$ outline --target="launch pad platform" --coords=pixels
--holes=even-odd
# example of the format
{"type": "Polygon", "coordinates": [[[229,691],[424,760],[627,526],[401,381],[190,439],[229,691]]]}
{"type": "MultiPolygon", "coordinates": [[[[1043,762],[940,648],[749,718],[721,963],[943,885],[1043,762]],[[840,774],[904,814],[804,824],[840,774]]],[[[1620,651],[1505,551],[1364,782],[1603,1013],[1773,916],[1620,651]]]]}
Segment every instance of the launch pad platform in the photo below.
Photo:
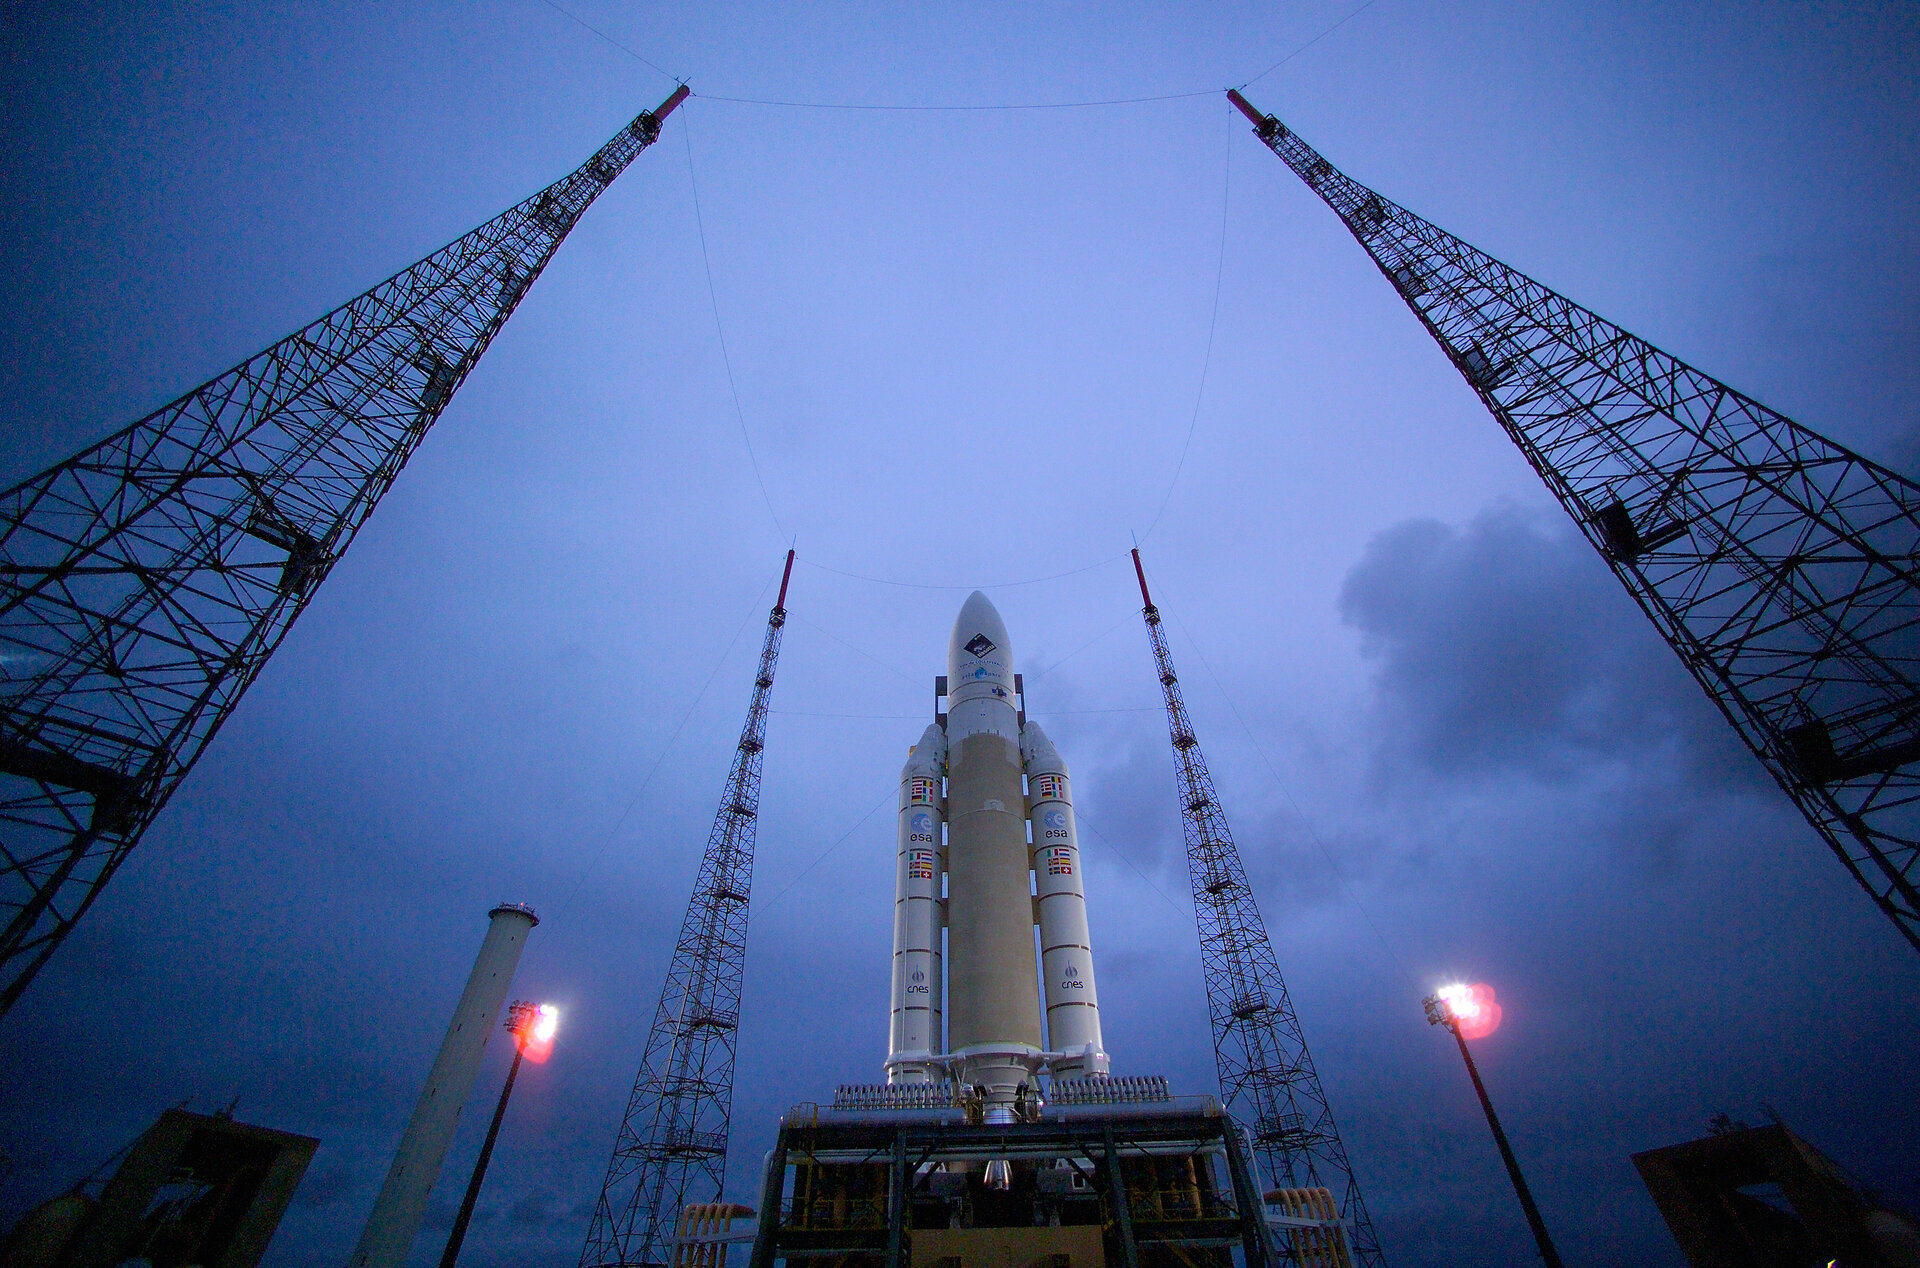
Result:
{"type": "MultiPolygon", "coordinates": [[[[802,1104],[785,1116],[767,1166],[748,1268],[803,1262],[807,1268],[1168,1268],[1275,1268],[1281,1260],[1268,1223],[1323,1223],[1268,1216],[1237,1126],[1212,1097],[1157,1097],[1134,1103],[1046,1104],[1012,1122],[985,1123],[960,1102],[910,1108],[860,1107],[861,1101],[907,1100],[874,1094],[904,1091],[894,1088],[844,1089],[834,1109],[802,1104]]],[[[1344,1265],[1345,1241],[1334,1228],[1314,1228],[1336,1256],[1303,1262],[1344,1265]]],[[[1165,1085],[1161,1080],[1117,1080],[1114,1084],[1165,1085]]]]}

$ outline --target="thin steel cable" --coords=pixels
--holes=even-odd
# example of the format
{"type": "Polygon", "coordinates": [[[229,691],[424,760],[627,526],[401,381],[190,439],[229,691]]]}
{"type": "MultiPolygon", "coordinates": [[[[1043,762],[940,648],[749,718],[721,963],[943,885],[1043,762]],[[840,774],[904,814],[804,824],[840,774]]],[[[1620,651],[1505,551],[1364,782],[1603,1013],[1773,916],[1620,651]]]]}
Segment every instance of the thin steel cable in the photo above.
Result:
{"type": "Polygon", "coordinates": [[[680,77],[672,74],[606,32],[599,29],[552,0],[542,0],[547,6],[644,65],[678,84],[686,82],[680,77]]]}
{"type": "Polygon", "coordinates": [[[771,578],[761,589],[747,615],[726,647],[707,678],[620,814],[607,832],[603,840],[552,919],[565,913],[595,867],[605,853],[672,750],[679,737],[727,661],[745,630],[753,621],[772,583],[771,578]]]}
{"type": "Polygon", "coordinates": [[[876,584],[908,588],[941,591],[962,591],[1002,589],[1032,585],[1077,575],[1129,558],[1128,554],[1123,552],[1077,568],[1044,576],[1015,581],[979,584],[950,584],[911,582],[872,576],[832,567],[805,559],[798,559],[798,563],[832,574],[876,584]]]}
{"type": "Polygon", "coordinates": [[[1075,806],[1076,822],[1087,826],[1102,843],[1117,856],[1150,888],[1178,914],[1184,918],[1191,916],[1189,910],[1182,907],[1168,895],[1109,838],[1086,815],[1083,807],[1075,806]]]}
{"type": "MultiPolygon", "coordinates": [[[[924,720],[928,715],[918,713],[910,714],[867,714],[770,709],[768,713],[786,716],[851,720],[900,720],[913,721],[924,720]]],[[[1159,713],[1161,708],[1153,706],[1073,710],[1047,710],[1031,709],[1027,711],[1029,717],[1052,717],[1144,712],[1159,713]]]]}
{"type": "MultiPolygon", "coordinates": [[[[1130,614],[1125,616],[1102,632],[1052,663],[1026,680],[1030,682],[1037,682],[1051,673],[1062,665],[1106,638],[1124,625],[1130,623],[1132,618],[1130,614]]],[[[1151,710],[1158,712],[1158,705],[1151,710]]]]}
{"type": "Polygon", "coordinates": [[[1195,403],[1188,430],[1171,480],[1155,517],[1139,540],[1146,541],[1162,519],[1184,469],[1202,407],[1215,339],[1224,275],[1224,259],[1227,242],[1232,149],[1235,132],[1233,121],[1239,112],[1229,104],[1227,108],[1228,125],[1224,167],[1222,209],[1215,283],[1207,340],[1195,403]]]}
{"type": "Polygon", "coordinates": [[[732,368],[713,277],[694,167],[689,128],[683,114],[681,132],[686,150],[691,189],[705,272],[724,367],[738,422],[756,482],[782,543],[790,543],[791,539],[785,531],[775,510],[754,451],[732,368]]]}
{"type": "Polygon", "coordinates": [[[1404,957],[1388,938],[1346,878],[1330,851],[1260,743],[1216,673],[1198,643],[1176,613],[1171,613],[1217,690],[1309,836],[1319,850],[1343,891],[1363,917],[1384,949],[1411,981],[1421,980],[1404,957]]]}
{"type": "Polygon", "coordinates": [[[804,624],[809,628],[901,678],[917,687],[922,686],[923,680],[907,673],[855,645],[797,614],[790,614],[789,619],[804,624]]]}
{"type": "Polygon", "coordinates": [[[777,100],[695,94],[709,101],[770,107],[828,110],[900,112],[984,112],[1075,109],[1118,106],[1188,99],[1216,95],[1218,88],[1188,92],[1127,98],[1035,103],[932,105],[902,104],[871,104],[777,100]]]}
{"type": "Polygon", "coordinates": [[[1379,0],[1365,0],[1362,4],[1334,23],[1252,78],[1239,85],[1238,89],[1242,90],[1281,67],[1345,25],[1379,0]]]}
{"type": "Polygon", "coordinates": [[[893,789],[888,789],[858,821],[824,850],[811,862],[791,879],[785,886],[762,905],[755,914],[761,917],[805,877],[874,816],[885,802],[897,796],[893,789]]]}

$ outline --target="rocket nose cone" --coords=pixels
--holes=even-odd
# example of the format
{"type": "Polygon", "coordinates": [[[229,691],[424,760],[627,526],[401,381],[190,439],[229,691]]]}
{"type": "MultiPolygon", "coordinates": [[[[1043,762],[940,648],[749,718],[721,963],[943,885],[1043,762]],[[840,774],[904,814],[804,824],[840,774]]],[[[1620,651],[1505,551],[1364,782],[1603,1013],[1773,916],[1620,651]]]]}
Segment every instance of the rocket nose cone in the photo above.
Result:
{"type": "Polygon", "coordinates": [[[950,640],[949,665],[956,665],[965,658],[993,661],[1005,665],[1011,665],[1010,640],[1004,623],[997,610],[984,593],[975,590],[967,599],[957,616],[950,640]]]}

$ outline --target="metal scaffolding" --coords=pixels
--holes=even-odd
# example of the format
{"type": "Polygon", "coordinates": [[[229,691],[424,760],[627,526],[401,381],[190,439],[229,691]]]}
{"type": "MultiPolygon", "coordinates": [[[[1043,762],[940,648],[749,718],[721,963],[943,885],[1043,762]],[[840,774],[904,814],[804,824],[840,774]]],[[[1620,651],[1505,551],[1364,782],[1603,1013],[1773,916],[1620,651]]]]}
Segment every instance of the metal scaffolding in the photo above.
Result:
{"type": "Polygon", "coordinates": [[[775,607],[770,611],[750,705],[677,941],[646,1045],[580,1259],[581,1268],[666,1264],[674,1261],[672,1240],[679,1215],[689,1202],[718,1201],[724,1180],[767,714],[786,616],[784,603],[795,555],[789,550],[775,607]]]}
{"type": "Polygon", "coordinates": [[[1160,681],[1176,766],[1191,890],[1198,927],[1221,1098],[1230,1113],[1252,1127],[1252,1146],[1277,1189],[1330,1191],[1346,1230],[1347,1247],[1334,1246],[1323,1229],[1298,1229],[1285,1236],[1289,1263],[1342,1264],[1344,1251],[1365,1268],[1380,1268],[1385,1261],[1307,1045],[1183,698],[1157,608],[1151,599],[1137,548],[1133,560],[1143,600],[1143,613],[1160,681]]]}
{"type": "Polygon", "coordinates": [[[1920,486],[1834,443],[1632,335],[1342,174],[1283,124],[1229,92],[1262,141],[1334,210],[1490,411],[1753,753],[1911,944],[1920,947],[1920,607],[1920,486]]]}
{"type": "Polygon", "coordinates": [[[192,766],[586,207],[659,135],[661,120],[689,95],[682,85],[658,109],[640,114],[574,172],[283,340],[91,448],[0,495],[0,1011],[3,1015],[94,900],[192,766]]]}

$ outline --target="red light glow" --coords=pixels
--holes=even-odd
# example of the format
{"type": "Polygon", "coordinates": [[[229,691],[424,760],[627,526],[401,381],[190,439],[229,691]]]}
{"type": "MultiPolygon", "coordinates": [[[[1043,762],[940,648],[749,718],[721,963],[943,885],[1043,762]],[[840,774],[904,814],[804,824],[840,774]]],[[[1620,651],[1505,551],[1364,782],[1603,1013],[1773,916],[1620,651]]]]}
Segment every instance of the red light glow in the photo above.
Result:
{"type": "Polygon", "coordinates": [[[522,1050],[525,1059],[537,1063],[544,1063],[550,1058],[557,1029],[559,1014],[557,1007],[550,1004],[541,1004],[532,1021],[520,1037],[522,1050]]]}
{"type": "Polygon", "coordinates": [[[1441,988],[1437,993],[1444,1002],[1463,1039],[1480,1039],[1493,1033],[1500,1026],[1502,1011],[1492,987],[1484,984],[1455,984],[1441,988]]]}

